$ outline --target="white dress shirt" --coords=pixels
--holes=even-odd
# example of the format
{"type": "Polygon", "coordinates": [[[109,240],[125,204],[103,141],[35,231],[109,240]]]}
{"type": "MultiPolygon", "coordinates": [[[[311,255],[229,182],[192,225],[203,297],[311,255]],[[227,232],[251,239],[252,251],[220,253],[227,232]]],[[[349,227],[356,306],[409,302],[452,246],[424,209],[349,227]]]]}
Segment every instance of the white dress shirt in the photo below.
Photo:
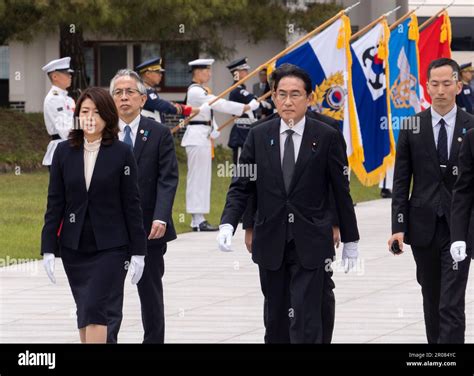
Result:
{"type": "Polygon", "coordinates": [[[294,147],[295,157],[295,161],[296,163],[299,152],[302,140],[306,120],[305,116],[291,128],[285,123],[283,119],[281,119],[280,124],[280,151],[281,161],[283,164],[284,148],[285,142],[288,135],[286,132],[286,130],[290,129],[294,131],[293,135],[292,135],[294,147]]]}
{"type": "Polygon", "coordinates": [[[453,109],[443,116],[439,114],[431,107],[432,124],[433,128],[434,137],[436,148],[438,144],[438,139],[440,128],[441,127],[439,123],[442,118],[443,118],[445,122],[445,127],[447,132],[447,136],[448,148],[447,146],[448,154],[448,159],[450,156],[450,151],[452,143],[455,126],[457,111],[457,107],[458,106],[454,105],[453,109]]]}
{"type": "Polygon", "coordinates": [[[100,149],[102,138],[92,142],[88,142],[84,136],[84,169],[86,188],[88,192],[90,185],[98,154],[100,149]]]}
{"type": "Polygon", "coordinates": [[[140,113],[132,122],[128,124],[126,123],[121,119],[119,119],[119,128],[120,130],[118,136],[120,141],[124,141],[125,133],[124,129],[126,125],[129,125],[131,129],[131,133],[130,134],[132,141],[133,145],[135,145],[136,136],[138,131],[138,128],[141,116],[140,117],[140,113]]]}

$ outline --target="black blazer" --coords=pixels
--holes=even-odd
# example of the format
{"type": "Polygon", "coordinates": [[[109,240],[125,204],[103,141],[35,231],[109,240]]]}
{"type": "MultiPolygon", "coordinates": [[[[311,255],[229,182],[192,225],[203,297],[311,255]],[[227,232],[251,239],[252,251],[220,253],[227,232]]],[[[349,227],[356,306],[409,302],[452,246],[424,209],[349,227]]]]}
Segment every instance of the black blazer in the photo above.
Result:
{"type": "Polygon", "coordinates": [[[463,140],[459,154],[459,175],[454,187],[453,192],[451,220],[451,238],[452,242],[457,241],[466,241],[469,250],[471,250],[474,243],[474,209],[473,205],[474,191],[474,130],[470,129],[467,133],[463,140]]]}
{"type": "Polygon", "coordinates": [[[222,224],[229,223],[236,228],[240,217],[245,209],[249,195],[256,194],[257,210],[253,234],[252,255],[253,261],[265,269],[277,270],[282,264],[286,242],[286,228],[289,214],[294,214],[293,233],[296,248],[303,268],[312,269],[324,265],[327,259],[334,256],[331,218],[328,213],[330,184],[333,188],[343,242],[351,242],[359,239],[357,224],[345,169],[347,162],[346,154],[340,145],[340,136],[337,131],[325,124],[307,117],[301,145],[289,194],[285,190],[281,166],[280,147],[280,118],[265,122],[250,130],[240,160],[240,164],[255,164],[257,168],[257,178],[252,182],[248,176],[234,179],[231,183],[221,220],[222,224]]]}
{"type": "Polygon", "coordinates": [[[161,238],[148,241],[148,250],[160,248],[163,243],[176,239],[176,234],[172,218],[172,210],[179,179],[177,162],[173,138],[168,127],[141,115],[134,147],[134,153],[138,168],[138,182],[143,213],[144,228],[148,235],[151,229],[152,221],[158,219],[167,223],[165,235],[161,238]]]}
{"type": "MultiPolygon", "coordinates": [[[[346,144],[339,125],[338,121],[330,117],[308,109],[306,116],[324,123],[339,131],[341,144],[344,151],[346,151],[346,144]]],[[[256,198],[253,194],[249,199],[247,207],[243,215],[242,221],[243,229],[253,228],[255,220],[255,214],[257,205],[256,202],[256,198]]],[[[334,196],[332,189],[330,189],[329,208],[331,216],[332,226],[339,226],[339,221],[334,196]]],[[[269,121],[276,118],[280,118],[278,113],[273,113],[272,115],[253,123],[252,128],[264,122],[269,121]]]]}
{"type": "Polygon", "coordinates": [[[137,168],[131,147],[117,140],[110,145],[101,145],[97,158],[89,189],[87,192],[84,175],[84,154],[83,147],[73,148],[67,140],[59,144],[54,154],[50,174],[47,208],[42,235],[41,253],[58,253],[58,244],[57,233],[62,221],[62,227],[59,239],[59,244],[75,250],[78,248],[85,217],[88,211],[98,250],[104,250],[117,247],[128,246],[130,253],[134,255],[145,255],[147,250],[146,245],[146,235],[144,231],[137,181],[137,168]]]}
{"type": "Polygon", "coordinates": [[[414,246],[424,247],[429,245],[435,232],[439,202],[449,225],[450,221],[450,210],[453,186],[458,175],[458,155],[461,142],[465,132],[474,126],[474,118],[458,107],[449,160],[444,173],[440,170],[433,130],[431,113],[430,109],[420,112],[402,124],[407,128],[408,122],[419,125],[419,130],[412,126],[407,129],[402,129],[399,134],[396,157],[392,199],[392,233],[405,232],[405,242],[414,246]],[[413,178],[413,184],[410,197],[410,185],[413,178]]]}

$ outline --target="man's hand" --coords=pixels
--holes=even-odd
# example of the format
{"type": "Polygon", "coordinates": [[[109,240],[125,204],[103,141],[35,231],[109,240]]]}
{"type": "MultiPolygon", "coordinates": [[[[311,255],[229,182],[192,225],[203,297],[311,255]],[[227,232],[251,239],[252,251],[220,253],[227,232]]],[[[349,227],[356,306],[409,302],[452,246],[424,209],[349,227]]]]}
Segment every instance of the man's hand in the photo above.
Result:
{"type": "Polygon", "coordinates": [[[251,108],[247,103],[246,105],[244,105],[242,114],[243,114],[248,111],[252,109],[251,108]]]}
{"type": "Polygon", "coordinates": [[[157,220],[152,221],[152,225],[150,233],[147,240],[158,239],[162,237],[163,237],[166,231],[166,224],[164,224],[157,220]]]}
{"type": "Polygon", "coordinates": [[[247,228],[249,229],[245,229],[245,244],[247,249],[249,253],[252,253],[252,244],[253,232],[253,228],[247,228]]]}
{"type": "Polygon", "coordinates": [[[231,252],[231,244],[233,232],[233,226],[230,224],[223,224],[219,226],[219,232],[217,238],[219,249],[223,252],[231,252]]]}
{"type": "Polygon", "coordinates": [[[462,241],[456,241],[451,244],[450,252],[452,257],[455,262],[461,262],[467,257],[466,248],[466,242],[462,241]]]}
{"type": "Polygon", "coordinates": [[[389,250],[391,249],[392,245],[395,240],[398,240],[399,247],[402,252],[399,253],[402,254],[403,252],[403,248],[404,234],[403,232],[399,232],[392,235],[390,239],[388,241],[389,250]]]}
{"type": "Polygon", "coordinates": [[[338,226],[334,226],[332,227],[333,231],[333,240],[335,248],[338,248],[340,244],[341,239],[340,236],[340,230],[338,226]]]}
{"type": "Polygon", "coordinates": [[[344,243],[342,253],[342,263],[347,274],[350,270],[356,266],[358,255],[358,242],[347,242],[349,243],[344,243]]]}

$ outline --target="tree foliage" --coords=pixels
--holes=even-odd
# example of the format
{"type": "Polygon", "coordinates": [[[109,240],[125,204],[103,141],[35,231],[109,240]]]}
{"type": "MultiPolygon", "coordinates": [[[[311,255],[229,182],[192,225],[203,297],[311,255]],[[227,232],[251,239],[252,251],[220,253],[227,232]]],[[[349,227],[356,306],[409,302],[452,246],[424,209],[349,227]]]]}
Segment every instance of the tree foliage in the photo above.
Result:
{"type": "Polygon", "coordinates": [[[74,25],[74,29],[115,36],[124,39],[163,41],[187,39],[198,40],[200,44],[200,50],[218,58],[225,58],[232,49],[232,44],[223,40],[219,30],[231,28],[247,38],[250,43],[255,43],[266,38],[285,40],[289,25],[294,25],[295,30],[307,31],[311,30],[335,14],[341,8],[334,4],[313,4],[305,10],[288,8],[285,0],[96,0],[0,0],[0,44],[13,40],[30,41],[39,32],[58,32],[60,25],[74,25]]]}

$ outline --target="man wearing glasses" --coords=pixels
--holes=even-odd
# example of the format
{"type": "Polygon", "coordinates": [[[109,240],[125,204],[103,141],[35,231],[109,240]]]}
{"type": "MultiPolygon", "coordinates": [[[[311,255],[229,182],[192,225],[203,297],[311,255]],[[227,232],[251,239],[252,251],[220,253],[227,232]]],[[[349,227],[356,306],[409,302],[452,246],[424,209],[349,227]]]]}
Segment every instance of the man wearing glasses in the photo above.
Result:
{"type": "MultiPolygon", "coordinates": [[[[110,90],[119,114],[119,139],[132,147],[138,168],[138,181],[141,205],[143,212],[143,223],[148,236],[146,261],[142,277],[137,285],[141,305],[142,321],[144,332],[144,343],[163,343],[165,330],[162,278],[164,274],[164,254],[167,249],[167,242],[177,239],[172,218],[172,209],[178,182],[178,167],[173,140],[170,130],[165,126],[139,114],[147,98],[146,88],[137,73],[131,70],[119,70],[111,82],[110,90]]],[[[112,298],[108,327],[108,343],[116,343],[122,317],[123,294],[112,298]]]]}
{"type": "Polygon", "coordinates": [[[256,196],[256,217],[253,231],[252,258],[259,268],[261,288],[265,298],[265,343],[323,343],[323,324],[322,315],[324,294],[331,286],[325,282],[326,274],[332,272],[331,263],[335,254],[330,207],[329,190],[333,189],[340,226],[341,237],[344,244],[342,257],[347,261],[347,268],[354,266],[358,256],[358,229],[347,177],[347,158],[338,131],[326,124],[305,115],[312,98],[312,86],[310,76],[303,70],[291,64],[275,69],[272,75],[274,85],[273,100],[280,116],[264,122],[250,130],[239,161],[241,165],[257,166],[256,180],[246,176],[240,176],[231,183],[219,228],[218,243],[221,251],[230,251],[232,236],[240,218],[246,207],[248,198],[252,194],[256,196]]]}
{"type": "Polygon", "coordinates": [[[426,332],[428,343],[464,343],[465,322],[464,303],[470,259],[458,264],[459,259],[450,253],[450,232],[451,202],[453,187],[458,175],[458,155],[462,140],[468,129],[474,127],[474,118],[456,106],[455,100],[462,87],[459,65],[452,59],[442,58],[431,62],[428,68],[428,75],[427,89],[432,99],[432,107],[406,120],[400,132],[397,148],[392,199],[392,235],[388,242],[390,249],[396,240],[403,251],[403,243],[410,244],[416,264],[417,281],[421,285],[426,332]]]}

